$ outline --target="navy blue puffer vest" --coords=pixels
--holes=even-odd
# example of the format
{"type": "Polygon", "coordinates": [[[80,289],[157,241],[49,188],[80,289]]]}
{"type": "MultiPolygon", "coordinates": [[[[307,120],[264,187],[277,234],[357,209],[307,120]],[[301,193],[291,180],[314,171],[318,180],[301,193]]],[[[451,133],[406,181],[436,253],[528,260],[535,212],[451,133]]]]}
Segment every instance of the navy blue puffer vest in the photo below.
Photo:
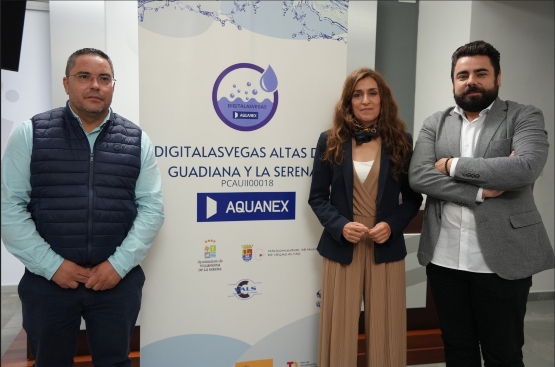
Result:
{"type": "Polygon", "coordinates": [[[135,188],[141,165],[141,131],[139,127],[122,117],[113,113],[98,136],[92,154],[87,137],[67,105],[32,117],[33,131],[33,146],[31,160],[31,199],[28,207],[40,235],[49,243],[53,250],[64,258],[80,265],[96,265],[111,256],[127,235],[137,214],[137,208],[135,202],[135,188]]]}

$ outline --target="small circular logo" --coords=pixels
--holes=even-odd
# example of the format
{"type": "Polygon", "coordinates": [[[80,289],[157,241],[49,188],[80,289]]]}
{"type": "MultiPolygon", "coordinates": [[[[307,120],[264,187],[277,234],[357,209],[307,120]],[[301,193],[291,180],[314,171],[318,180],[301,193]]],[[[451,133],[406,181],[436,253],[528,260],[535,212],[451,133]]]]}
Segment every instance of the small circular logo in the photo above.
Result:
{"type": "Polygon", "coordinates": [[[242,279],[236,283],[233,287],[233,293],[232,298],[234,296],[242,300],[246,300],[250,299],[254,296],[259,294],[257,289],[259,282],[254,282],[249,279],[242,279]]]}
{"type": "Polygon", "coordinates": [[[257,65],[246,63],[239,63],[226,68],[217,78],[213,88],[212,97],[213,106],[220,119],[231,128],[241,131],[251,131],[259,129],[268,123],[274,115],[278,105],[277,77],[272,67],[268,66],[265,70],[257,65]]]}

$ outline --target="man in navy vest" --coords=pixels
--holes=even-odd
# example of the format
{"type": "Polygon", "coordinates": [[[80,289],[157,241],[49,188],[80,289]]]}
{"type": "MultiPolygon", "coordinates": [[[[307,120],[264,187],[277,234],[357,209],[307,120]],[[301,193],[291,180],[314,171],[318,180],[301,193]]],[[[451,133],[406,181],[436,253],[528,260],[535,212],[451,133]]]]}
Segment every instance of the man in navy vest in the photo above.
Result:
{"type": "Polygon", "coordinates": [[[86,48],[74,52],[68,59],[63,84],[69,100],[66,106],[39,114],[18,126],[10,137],[2,161],[2,238],[8,251],[22,261],[26,268],[18,287],[19,295],[22,302],[23,322],[36,367],[71,367],[76,353],[81,317],[85,322],[90,352],[95,366],[131,366],[129,355],[130,338],[138,316],[145,277],[140,265],[164,221],[160,174],[150,139],[138,126],[113,112],[110,107],[115,85],[113,63],[105,53],[96,49],[86,48]]]}

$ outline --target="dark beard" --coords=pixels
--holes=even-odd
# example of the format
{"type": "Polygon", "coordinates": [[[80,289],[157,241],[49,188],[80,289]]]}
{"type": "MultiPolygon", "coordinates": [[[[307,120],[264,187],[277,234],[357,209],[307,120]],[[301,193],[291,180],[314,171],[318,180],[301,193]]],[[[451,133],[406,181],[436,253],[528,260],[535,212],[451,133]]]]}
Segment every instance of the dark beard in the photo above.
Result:
{"type": "Polygon", "coordinates": [[[499,88],[496,82],[494,88],[490,89],[485,89],[477,87],[470,87],[465,90],[462,94],[458,94],[454,93],[454,98],[456,103],[463,111],[474,112],[480,112],[494,102],[498,95],[499,88]],[[481,92],[482,96],[467,97],[466,94],[472,92],[481,92]]]}

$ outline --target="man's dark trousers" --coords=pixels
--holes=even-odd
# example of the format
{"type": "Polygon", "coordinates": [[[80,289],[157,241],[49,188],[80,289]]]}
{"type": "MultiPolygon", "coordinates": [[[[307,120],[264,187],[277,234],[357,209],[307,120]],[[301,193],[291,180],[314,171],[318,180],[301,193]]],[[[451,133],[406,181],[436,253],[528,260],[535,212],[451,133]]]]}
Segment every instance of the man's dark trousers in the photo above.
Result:
{"type": "Polygon", "coordinates": [[[130,271],[114,288],[102,291],[89,290],[82,283],[75,289],[63,289],[54,282],[30,272],[26,269],[18,287],[19,295],[22,302],[23,326],[27,334],[31,352],[35,359],[35,367],[73,367],[73,359],[77,351],[78,336],[82,316],[85,321],[87,337],[93,365],[100,367],[131,367],[129,356],[130,340],[139,313],[145,276],[141,267],[137,266],[130,271]]]}
{"type": "Polygon", "coordinates": [[[426,271],[438,313],[445,349],[446,367],[481,367],[480,346],[485,367],[523,367],[522,347],[524,343],[524,319],[529,291],[532,284],[532,277],[514,280],[506,280],[493,273],[477,273],[446,268],[431,263],[426,266],[426,271]]]}

